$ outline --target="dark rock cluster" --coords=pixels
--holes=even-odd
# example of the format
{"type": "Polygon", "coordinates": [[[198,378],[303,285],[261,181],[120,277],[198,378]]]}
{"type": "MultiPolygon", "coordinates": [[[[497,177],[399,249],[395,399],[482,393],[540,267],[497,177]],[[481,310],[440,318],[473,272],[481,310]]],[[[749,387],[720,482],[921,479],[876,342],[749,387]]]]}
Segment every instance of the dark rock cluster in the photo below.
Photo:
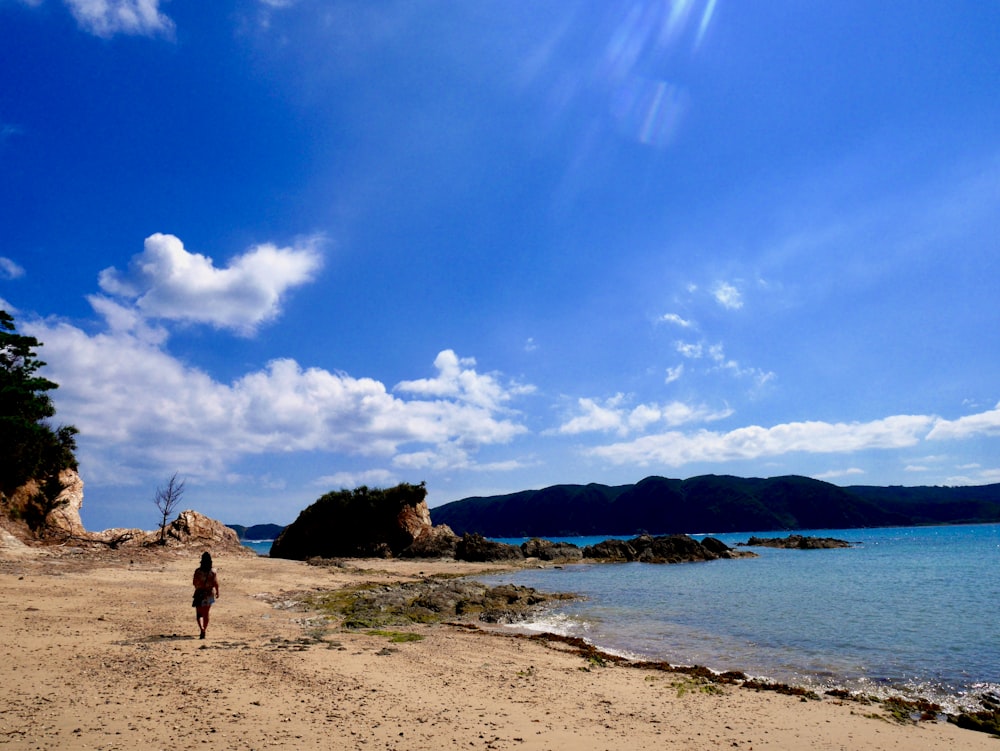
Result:
{"type": "Polygon", "coordinates": [[[846,541],[834,538],[806,536],[794,534],[783,538],[764,538],[752,536],[747,542],[737,544],[741,546],[758,547],[767,547],[787,549],[818,549],[851,548],[852,544],[846,541]]]}
{"type": "Polygon", "coordinates": [[[613,562],[679,563],[684,562],[705,561],[735,557],[732,550],[718,539],[709,537],[700,542],[687,535],[675,535],[661,536],[642,535],[628,540],[609,539],[595,545],[585,547],[582,552],[584,558],[613,562]]]}
{"type": "Polygon", "coordinates": [[[525,557],[534,558],[545,561],[578,561],[582,559],[583,553],[579,546],[565,542],[555,542],[539,538],[534,538],[522,543],[520,547],[525,557]]]}

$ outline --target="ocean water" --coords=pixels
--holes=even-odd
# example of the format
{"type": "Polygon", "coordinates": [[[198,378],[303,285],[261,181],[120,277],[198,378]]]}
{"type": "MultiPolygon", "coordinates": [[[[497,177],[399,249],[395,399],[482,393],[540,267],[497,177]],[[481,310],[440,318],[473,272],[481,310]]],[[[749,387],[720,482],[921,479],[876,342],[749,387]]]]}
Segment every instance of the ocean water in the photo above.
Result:
{"type": "MultiPolygon", "coordinates": [[[[920,696],[938,701],[948,710],[975,705],[974,697],[985,690],[1000,690],[1000,525],[806,531],[802,534],[837,537],[856,543],[853,548],[811,551],[752,548],[760,557],[674,565],[641,564],[584,564],[529,570],[477,578],[488,583],[511,582],[544,590],[579,593],[586,599],[557,606],[528,623],[513,628],[579,636],[605,650],[637,658],[661,660],[680,665],[700,664],[719,671],[733,670],[819,690],[836,687],[880,695],[920,696]]],[[[750,537],[750,533],[717,535],[731,546],[750,537]]],[[[560,538],[583,546],[605,538],[560,538]]],[[[760,536],[783,536],[787,533],[763,532],[760,536]]]]}
{"type": "Polygon", "coordinates": [[[273,542],[273,540],[243,540],[241,545],[255,551],[259,555],[264,556],[268,556],[273,542]]]}

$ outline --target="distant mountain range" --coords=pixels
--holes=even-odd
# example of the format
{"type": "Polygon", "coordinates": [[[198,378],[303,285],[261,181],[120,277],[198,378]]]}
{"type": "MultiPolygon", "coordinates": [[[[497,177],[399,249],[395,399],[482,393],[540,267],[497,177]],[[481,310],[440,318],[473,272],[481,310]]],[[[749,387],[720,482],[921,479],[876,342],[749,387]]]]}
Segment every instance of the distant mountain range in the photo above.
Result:
{"type": "Polygon", "coordinates": [[[568,536],[694,533],[710,533],[1000,522],[1000,484],[953,487],[854,486],[842,487],[803,476],[786,476],[763,479],[708,475],[683,480],[652,476],[632,485],[559,485],[505,495],[466,498],[431,509],[434,524],[448,524],[457,534],[478,533],[488,537],[561,537],[568,536]]]}
{"type": "Polygon", "coordinates": [[[273,540],[277,538],[278,534],[284,529],[284,525],[270,524],[260,524],[248,526],[233,524],[227,524],[226,526],[234,530],[237,534],[240,540],[273,540]]]}

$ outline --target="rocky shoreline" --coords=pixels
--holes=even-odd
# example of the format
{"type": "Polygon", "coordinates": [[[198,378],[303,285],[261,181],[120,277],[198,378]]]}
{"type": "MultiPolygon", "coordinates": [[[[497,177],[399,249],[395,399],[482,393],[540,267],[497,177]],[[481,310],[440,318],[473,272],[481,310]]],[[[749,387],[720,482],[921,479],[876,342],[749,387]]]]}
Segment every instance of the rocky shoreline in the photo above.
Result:
{"type": "MultiPolygon", "coordinates": [[[[552,604],[578,598],[574,593],[545,593],[534,588],[508,584],[491,587],[469,578],[439,575],[408,581],[360,585],[304,596],[297,604],[336,622],[343,629],[387,633],[386,629],[441,623],[476,629],[482,624],[518,624],[552,604]]],[[[703,685],[730,685],[742,689],[801,697],[803,701],[822,699],[817,692],[803,687],[749,676],[740,671],[717,672],[700,665],[676,665],[663,661],[635,660],[602,650],[581,638],[549,633],[526,634],[509,632],[508,636],[542,642],[572,651],[594,666],[614,665],[652,671],[685,675],[703,685]]],[[[922,698],[878,697],[869,693],[832,689],[823,692],[825,696],[866,707],[879,706],[898,723],[914,723],[944,720],[965,729],[1000,735],[1000,696],[988,691],[979,696],[980,710],[947,714],[939,704],[922,698]]],[[[336,559],[313,559],[307,562],[314,566],[340,568],[352,566],[347,561],[336,559]]]]}

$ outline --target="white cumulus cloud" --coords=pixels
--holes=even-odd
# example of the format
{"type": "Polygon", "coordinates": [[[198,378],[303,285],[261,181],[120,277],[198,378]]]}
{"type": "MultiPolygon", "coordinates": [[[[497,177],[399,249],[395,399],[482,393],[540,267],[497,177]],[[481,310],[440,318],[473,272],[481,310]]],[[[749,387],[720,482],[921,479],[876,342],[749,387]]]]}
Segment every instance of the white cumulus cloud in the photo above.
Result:
{"type": "Polygon", "coordinates": [[[743,307],[743,302],[741,293],[735,286],[727,282],[719,282],[713,289],[713,295],[718,304],[727,309],[736,310],[743,307]]]}
{"type": "MultiPolygon", "coordinates": [[[[148,469],[183,468],[186,475],[220,477],[230,463],[247,456],[302,451],[391,458],[409,446],[434,452],[436,467],[450,458],[466,465],[469,453],[482,445],[504,443],[527,430],[524,426],[494,408],[524,390],[520,385],[505,393],[496,377],[467,372],[470,382],[482,378],[494,385],[489,403],[467,399],[461,392],[405,399],[391,394],[379,380],[303,367],[291,359],[273,360],[264,369],[248,373],[230,383],[218,382],[203,371],[180,362],[155,343],[121,331],[92,335],[68,324],[33,323],[25,329],[44,342],[48,376],[61,385],[56,395],[60,419],[79,428],[88,476],[102,482],[114,482],[148,469]]],[[[451,356],[437,359],[447,365],[451,356]]]]}
{"type": "MultiPolygon", "coordinates": [[[[172,235],[158,233],[146,238],[143,252],[133,257],[125,273],[111,267],[102,271],[99,278],[100,287],[108,295],[118,300],[115,305],[133,310],[136,317],[208,324],[250,335],[260,323],[278,316],[283,295],[290,289],[311,280],[321,264],[317,238],[309,239],[294,247],[280,248],[273,244],[261,244],[232,259],[227,267],[217,268],[212,258],[186,250],[180,239],[172,235]]],[[[91,302],[102,312],[110,312],[111,306],[94,297],[91,302]]],[[[122,310],[114,311],[120,323],[124,320],[122,310]]]]}
{"type": "Polygon", "coordinates": [[[514,384],[502,385],[495,376],[488,374],[480,374],[474,369],[476,362],[473,358],[459,358],[451,349],[440,352],[434,362],[439,374],[433,378],[399,382],[393,390],[425,397],[448,398],[490,409],[495,409],[515,395],[532,392],[533,387],[514,384]]]}
{"type": "Polygon", "coordinates": [[[1000,435],[1000,404],[994,408],[980,413],[966,416],[953,420],[939,419],[928,436],[929,439],[958,439],[981,435],[1000,435]]]}

